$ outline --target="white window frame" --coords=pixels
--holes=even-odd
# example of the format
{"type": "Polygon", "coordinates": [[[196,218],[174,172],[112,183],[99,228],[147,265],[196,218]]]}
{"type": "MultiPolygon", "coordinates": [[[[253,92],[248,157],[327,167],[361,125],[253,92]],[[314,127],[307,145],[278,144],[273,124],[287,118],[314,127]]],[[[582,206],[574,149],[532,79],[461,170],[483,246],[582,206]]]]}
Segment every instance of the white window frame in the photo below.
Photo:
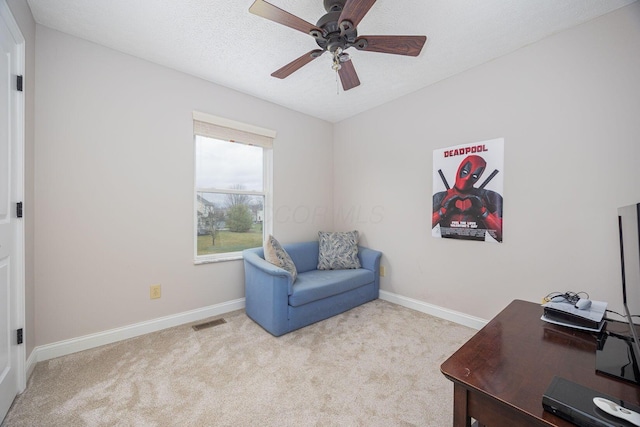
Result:
{"type": "Polygon", "coordinates": [[[208,137],[220,140],[259,146],[263,147],[263,192],[230,190],[229,193],[239,193],[264,196],[263,241],[273,230],[273,149],[273,141],[277,135],[275,131],[205,113],[194,111],[193,116],[194,130],[193,134],[194,160],[194,195],[193,228],[192,233],[194,241],[193,251],[194,257],[194,264],[201,264],[242,259],[242,251],[217,254],[198,255],[197,249],[198,237],[198,192],[210,192],[221,193],[228,192],[220,189],[202,188],[197,187],[196,172],[197,153],[195,148],[196,144],[196,135],[208,137]]]}

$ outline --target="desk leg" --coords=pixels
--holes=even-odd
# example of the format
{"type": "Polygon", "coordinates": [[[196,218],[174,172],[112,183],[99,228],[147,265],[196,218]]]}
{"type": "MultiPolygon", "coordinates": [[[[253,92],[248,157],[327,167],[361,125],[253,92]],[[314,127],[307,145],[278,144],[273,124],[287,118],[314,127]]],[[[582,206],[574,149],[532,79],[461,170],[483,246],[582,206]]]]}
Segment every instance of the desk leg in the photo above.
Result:
{"type": "Polygon", "coordinates": [[[471,427],[471,418],[468,414],[467,408],[468,408],[467,396],[468,390],[460,385],[454,382],[454,399],[453,422],[453,427],[471,427]]]}

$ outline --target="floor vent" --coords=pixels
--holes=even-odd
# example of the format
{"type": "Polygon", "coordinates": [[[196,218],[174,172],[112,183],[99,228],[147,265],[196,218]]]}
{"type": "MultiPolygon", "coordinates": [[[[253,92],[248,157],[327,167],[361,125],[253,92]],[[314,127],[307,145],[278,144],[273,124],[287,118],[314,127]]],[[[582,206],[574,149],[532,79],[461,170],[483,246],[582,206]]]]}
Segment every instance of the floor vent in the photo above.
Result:
{"type": "Polygon", "coordinates": [[[225,320],[221,318],[200,324],[192,326],[195,331],[197,331],[208,328],[224,324],[227,322],[225,320]]]}

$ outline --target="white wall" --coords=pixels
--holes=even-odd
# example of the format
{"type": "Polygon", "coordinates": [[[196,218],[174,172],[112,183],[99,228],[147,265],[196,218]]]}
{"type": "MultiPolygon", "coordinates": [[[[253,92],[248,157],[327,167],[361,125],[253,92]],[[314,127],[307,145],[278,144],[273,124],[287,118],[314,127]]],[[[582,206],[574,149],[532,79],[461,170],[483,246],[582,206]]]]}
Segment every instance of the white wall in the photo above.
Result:
{"type": "Polygon", "coordinates": [[[35,226],[35,342],[37,346],[242,298],[244,294],[242,261],[236,261],[202,265],[193,265],[193,163],[192,110],[196,110],[278,131],[274,151],[274,203],[277,214],[273,233],[283,242],[315,239],[318,229],[331,229],[334,223],[330,214],[311,216],[303,214],[311,206],[321,212],[332,212],[332,128],[330,124],[190,76],[37,25],[36,32],[36,74],[37,94],[35,140],[35,196],[37,203],[35,226]],[[149,300],[149,285],[162,284],[162,299],[149,300]]]}
{"type": "Polygon", "coordinates": [[[640,156],[640,84],[640,5],[635,4],[333,126],[257,99],[42,27],[36,26],[36,83],[35,168],[34,345],[38,346],[243,297],[241,261],[196,266],[192,264],[192,167],[191,110],[197,110],[277,130],[275,162],[275,235],[284,242],[314,239],[319,229],[359,229],[364,244],[382,250],[387,276],[381,281],[384,290],[489,320],[514,297],[536,301],[551,290],[586,290],[596,299],[619,301],[619,280],[615,218],[617,206],[640,201],[638,160],[640,156]],[[432,149],[504,136],[505,140],[504,244],[434,240],[430,234],[432,149]],[[149,301],[149,284],[162,283],[163,298],[149,301]]]}
{"type": "Polygon", "coordinates": [[[539,302],[549,291],[587,291],[593,299],[609,301],[611,307],[621,309],[621,301],[616,208],[640,201],[640,4],[636,3],[612,13],[544,40],[405,97],[337,124],[334,131],[334,206],[346,212],[360,212],[360,215],[336,215],[336,229],[359,229],[367,245],[382,250],[387,273],[381,284],[383,290],[489,320],[514,298],[539,302]],[[432,152],[438,148],[496,138],[505,137],[504,198],[504,243],[498,244],[431,238],[432,152]]]}

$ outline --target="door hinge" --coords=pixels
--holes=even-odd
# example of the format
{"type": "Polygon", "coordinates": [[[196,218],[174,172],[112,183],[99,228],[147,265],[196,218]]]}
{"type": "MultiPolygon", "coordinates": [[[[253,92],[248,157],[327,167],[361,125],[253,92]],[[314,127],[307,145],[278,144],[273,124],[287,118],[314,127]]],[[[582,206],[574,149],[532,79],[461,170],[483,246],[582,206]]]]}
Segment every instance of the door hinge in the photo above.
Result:
{"type": "Polygon", "coordinates": [[[21,328],[17,330],[17,343],[18,345],[23,344],[23,328],[21,328]]]}
{"type": "Polygon", "coordinates": [[[16,207],[16,217],[18,218],[22,218],[23,216],[23,203],[21,202],[17,202],[16,207]]]}
{"type": "Polygon", "coordinates": [[[16,85],[17,91],[23,92],[23,76],[21,75],[17,75],[16,78],[16,85]]]}

